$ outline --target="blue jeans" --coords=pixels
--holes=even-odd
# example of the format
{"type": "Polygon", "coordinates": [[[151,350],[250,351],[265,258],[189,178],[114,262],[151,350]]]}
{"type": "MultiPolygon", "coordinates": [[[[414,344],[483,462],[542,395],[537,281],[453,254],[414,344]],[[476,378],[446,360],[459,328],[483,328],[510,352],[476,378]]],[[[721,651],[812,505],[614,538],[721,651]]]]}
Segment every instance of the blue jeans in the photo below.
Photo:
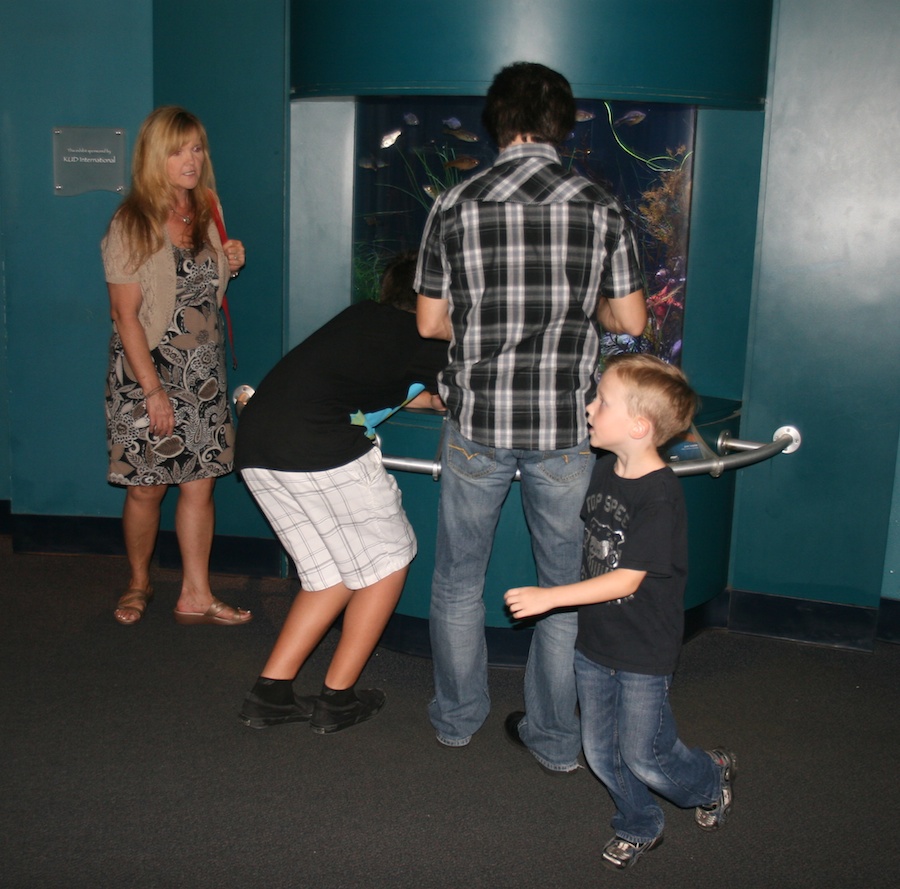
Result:
{"type": "MultiPolygon", "coordinates": [[[[429,706],[429,716],[440,740],[449,746],[464,746],[483,724],[490,710],[486,645],[484,631],[484,583],[499,515],[517,469],[521,471],[521,495],[541,587],[578,581],[584,527],[580,515],[594,459],[586,442],[572,448],[547,452],[490,448],[463,438],[454,423],[447,423],[442,451],[442,469],[435,565],[430,612],[430,629],[436,694],[429,706]]],[[[520,722],[519,735],[539,761],[551,770],[568,771],[575,768],[581,745],[574,678],[573,657],[578,615],[573,611],[549,614],[537,622],[531,642],[525,678],[526,717],[520,722]]],[[[492,595],[501,595],[506,590],[491,590],[492,595]]]]}
{"type": "Polygon", "coordinates": [[[714,803],[719,797],[722,779],[720,769],[706,752],[699,748],[689,749],[679,740],[669,700],[669,689],[672,676],[655,676],[618,671],[598,664],[576,651],[575,668],[581,715],[584,753],[588,764],[607,788],[617,808],[611,824],[617,836],[635,843],[648,842],[663,832],[664,816],[651,791],[684,808],[714,803]]]}

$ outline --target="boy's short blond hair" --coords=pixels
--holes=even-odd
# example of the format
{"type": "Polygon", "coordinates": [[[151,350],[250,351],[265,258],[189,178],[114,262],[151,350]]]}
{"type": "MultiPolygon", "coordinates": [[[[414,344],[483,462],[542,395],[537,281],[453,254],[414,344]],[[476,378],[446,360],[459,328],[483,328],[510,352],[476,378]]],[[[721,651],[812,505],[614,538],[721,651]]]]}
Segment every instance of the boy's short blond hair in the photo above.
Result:
{"type": "Polygon", "coordinates": [[[681,370],[652,355],[628,353],[609,356],[606,360],[604,372],[614,371],[626,390],[626,401],[629,413],[633,417],[641,416],[649,420],[653,427],[653,444],[659,448],[689,427],[698,408],[698,398],[681,370]]]}

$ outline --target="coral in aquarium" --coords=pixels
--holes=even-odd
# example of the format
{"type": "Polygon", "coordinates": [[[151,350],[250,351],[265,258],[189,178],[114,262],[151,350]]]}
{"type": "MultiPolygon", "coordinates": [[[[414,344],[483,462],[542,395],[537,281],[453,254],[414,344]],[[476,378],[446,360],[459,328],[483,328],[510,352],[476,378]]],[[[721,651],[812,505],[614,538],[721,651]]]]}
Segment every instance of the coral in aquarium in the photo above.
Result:
{"type": "MultiPolygon", "coordinates": [[[[645,339],[649,340],[655,354],[667,361],[677,363],[680,359],[686,277],[685,272],[691,187],[690,179],[683,162],[675,169],[659,172],[658,184],[642,192],[642,201],[638,207],[638,223],[646,234],[642,242],[645,246],[645,265],[656,269],[655,274],[646,281],[649,321],[645,339]]],[[[673,159],[687,158],[686,147],[682,146],[670,154],[673,159]]]]}

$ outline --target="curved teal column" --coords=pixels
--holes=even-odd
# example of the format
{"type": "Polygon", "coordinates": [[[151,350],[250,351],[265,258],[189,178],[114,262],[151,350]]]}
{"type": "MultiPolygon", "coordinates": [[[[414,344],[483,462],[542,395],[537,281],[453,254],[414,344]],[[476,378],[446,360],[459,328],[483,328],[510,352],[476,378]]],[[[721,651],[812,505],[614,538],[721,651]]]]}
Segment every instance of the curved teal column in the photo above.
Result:
{"type": "Polygon", "coordinates": [[[377,3],[350,0],[329,4],[293,0],[291,20],[291,85],[293,97],[353,95],[424,94],[483,95],[497,70],[518,59],[543,63],[565,74],[578,97],[675,101],[734,108],[760,108],[765,95],[772,0],[745,0],[739,3],[704,0],[678,4],[669,0],[557,0],[548,3],[529,0],[458,0],[451,4],[387,0],[377,3]]]}

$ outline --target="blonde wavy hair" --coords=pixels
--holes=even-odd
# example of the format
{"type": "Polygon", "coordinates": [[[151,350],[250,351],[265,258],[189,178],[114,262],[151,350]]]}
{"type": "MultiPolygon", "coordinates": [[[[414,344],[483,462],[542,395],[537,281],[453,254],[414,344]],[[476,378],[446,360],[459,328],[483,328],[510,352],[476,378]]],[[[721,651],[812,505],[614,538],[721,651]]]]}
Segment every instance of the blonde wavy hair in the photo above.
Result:
{"type": "Polygon", "coordinates": [[[190,140],[197,138],[204,150],[204,162],[196,187],[188,193],[191,221],[189,235],[192,249],[198,250],[203,246],[212,217],[210,203],[215,183],[206,129],[195,115],[178,106],[163,106],[154,110],[141,125],[133,152],[131,186],[127,195],[113,217],[122,225],[125,241],[131,245],[133,269],[137,269],[162,247],[165,241],[164,231],[168,216],[175,203],[175,190],[168,180],[166,167],[169,157],[190,140]]]}

